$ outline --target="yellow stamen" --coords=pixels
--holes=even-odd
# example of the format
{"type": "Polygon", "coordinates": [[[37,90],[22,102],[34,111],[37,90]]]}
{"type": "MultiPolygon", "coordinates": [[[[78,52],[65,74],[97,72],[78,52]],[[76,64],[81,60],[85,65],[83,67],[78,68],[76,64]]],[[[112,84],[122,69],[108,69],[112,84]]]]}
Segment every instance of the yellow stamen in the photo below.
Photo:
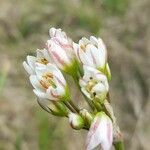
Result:
{"type": "Polygon", "coordinates": [[[47,88],[51,86],[55,88],[56,88],[56,86],[53,80],[53,74],[49,73],[44,74],[42,77],[42,81],[41,79],[40,83],[45,89],[49,89],[47,88]]]}
{"type": "Polygon", "coordinates": [[[81,45],[80,47],[85,53],[86,47],[85,45],[81,45]]]}
{"type": "Polygon", "coordinates": [[[46,58],[42,58],[36,61],[40,63],[42,64],[46,64],[45,65],[49,63],[47,59],[46,58]]]}

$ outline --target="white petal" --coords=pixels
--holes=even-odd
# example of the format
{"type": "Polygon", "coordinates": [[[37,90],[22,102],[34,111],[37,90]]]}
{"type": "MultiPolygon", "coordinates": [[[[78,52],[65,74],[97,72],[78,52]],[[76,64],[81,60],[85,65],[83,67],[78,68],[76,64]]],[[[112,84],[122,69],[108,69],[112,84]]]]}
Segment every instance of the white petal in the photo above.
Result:
{"type": "Polygon", "coordinates": [[[96,37],[92,36],[90,38],[91,43],[97,46],[98,45],[98,41],[96,37]]]}
{"type": "Polygon", "coordinates": [[[97,61],[99,58],[98,58],[97,52],[98,51],[97,48],[94,45],[89,44],[86,46],[86,53],[91,63],[92,62],[92,64],[90,66],[96,67],[97,64],[97,61]],[[93,65],[92,65],[93,64],[93,65]]]}
{"type": "Polygon", "coordinates": [[[99,38],[98,41],[98,48],[100,52],[101,56],[100,59],[102,68],[104,66],[107,61],[107,52],[106,47],[103,41],[101,41],[103,40],[99,38]]]}
{"type": "Polygon", "coordinates": [[[54,99],[54,101],[57,100],[58,100],[58,94],[57,93],[53,91],[53,87],[49,87],[46,92],[46,96],[48,99],[53,101],[54,99]]]}
{"type": "Polygon", "coordinates": [[[31,75],[30,77],[30,81],[32,85],[36,90],[40,90],[43,91],[44,90],[39,81],[38,80],[36,75],[31,75]]]}
{"type": "Polygon", "coordinates": [[[48,60],[49,63],[52,62],[50,55],[47,49],[43,49],[43,51],[42,49],[44,57],[48,60]]]}
{"type": "Polygon", "coordinates": [[[84,94],[86,96],[90,99],[92,100],[89,92],[87,92],[85,88],[81,88],[81,90],[84,94]]]}
{"type": "Polygon", "coordinates": [[[65,93],[65,88],[61,86],[57,86],[56,91],[58,95],[63,96],[65,93]]]}
{"type": "Polygon", "coordinates": [[[32,75],[30,74],[35,74],[35,72],[24,60],[23,64],[24,68],[28,73],[28,74],[32,75]]]}
{"type": "Polygon", "coordinates": [[[39,80],[41,79],[38,77],[44,76],[42,75],[48,72],[49,72],[46,65],[39,65],[41,66],[37,66],[35,69],[36,74],[39,80]]]}
{"type": "Polygon", "coordinates": [[[75,54],[78,61],[79,62],[81,62],[79,54],[79,45],[78,44],[73,42],[73,49],[75,54]]]}
{"type": "Polygon", "coordinates": [[[36,61],[36,57],[32,56],[27,55],[29,56],[27,56],[27,61],[30,67],[34,70],[36,61]]]}
{"type": "Polygon", "coordinates": [[[52,29],[51,27],[49,31],[50,37],[52,37],[56,36],[56,30],[53,26],[52,29]]]}
{"type": "Polygon", "coordinates": [[[98,71],[98,72],[94,74],[94,78],[98,81],[101,82],[105,83],[103,82],[107,82],[107,78],[102,72],[98,71]]]}
{"type": "Polygon", "coordinates": [[[46,93],[40,91],[35,89],[33,89],[33,91],[37,97],[41,98],[46,99],[47,97],[46,93]]]}
{"type": "Polygon", "coordinates": [[[95,77],[93,76],[99,72],[97,69],[96,69],[92,67],[85,65],[83,67],[84,71],[84,75],[83,79],[87,81],[91,78],[89,77],[95,77]]]}
{"type": "Polygon", "coordinates": [[[36,50],[37,56],[38,58],[42,58],[43,57],[43,53],[42,50],[38,49],[36,50]]]}
{"type": "Polygon", "coordinates": [[[107,92],[105,85],[101,83],[96,84],[92,89],[91,92],[93,93],[94,92],[98,93],[107,92]]]}
{"type": "Polygon", "coordinates": [[[98,38],[98,47],[104,50],[106,50],[106,47],[102,39],[100,38],[98,38]]]}
{"type": "Polygon", "coordinates": [[[85,87],[87,84],[87,82],[85,80],[81,79],[80,78],[79,83],[81,87],[85,87]]]}
{"type": "Polygon", "coordinates": [[[60,83],[60,82],[64,85],[66,85],[66,80],[65,80],[63,75],[59,69],[58,69],[56,65],[48,63],[50,64],[47,65],[47,69],[51,72],[53,73],[51,74],[53,74],[55,79],[60,83]]]}
{"type": "Polygon", "coordinates": [[[82,37],[83,38],[79,40],[79,45],[86,45],[91,42],[87,39],[88,38],[82,37]]]}
{"type": "Polygon", "coordinates": [[[93,61],[92,61],[91,57],[88,56],[86,52],[85,52],[81,49],[79,49],[79,57],[81,61],[84,65],[93,66],[94,67],[93,61]]]}

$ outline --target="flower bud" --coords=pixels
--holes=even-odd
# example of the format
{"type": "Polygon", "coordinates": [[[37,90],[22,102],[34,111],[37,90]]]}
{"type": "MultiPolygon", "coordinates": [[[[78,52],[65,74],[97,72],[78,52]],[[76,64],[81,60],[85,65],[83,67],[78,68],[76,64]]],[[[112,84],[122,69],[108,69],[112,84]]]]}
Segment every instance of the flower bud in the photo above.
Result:
{"type": "Polygon", "coordinates": [[[56,116],[67,116],[68,112],[64,104],[60,102],[55,102],[47,100],[49,99],[44,99],[38,98],[37,101],[40,106],[46,111],[51,114],[55,115],[56,116]]]}
{"type": "Polygon", "coordinates": [[[111,146],[112,146],[113,136],[113,127],[111,119],[103,112],[101,112],[97,114],[94,119],[91,125],[90,129],[88,133],[87,140],[86,142],[87,146],[86,150],[92,150],[98,146],[99,144],[103,150],[110,150],[111,146]]]}
{"type": "Polygon", "coordinates": [[[68,112],[64,104],[60,102],[51,102],[48,106],[48,107],[53,115],[58,116],[65,116],[69,113],[68,112]]]}
{"type": "Polygon", "coordinates": [[[93,119],[92,113],[91,115],[86,109],[82,109],[81,111],[80,109],[80,114],[84,120],[87,125],[90,126],[93,119]]]}
{"type": "Polygon", "coordinates": [[[50,31],[50,35],[51,39],[47,41],[48,50],[51,56],[55,63],[59,68],[60,69],[64,71],[69,74],[73,75],[77,73],[78,66],[75,55],[73,47],[73,43],[71,39],[68,37],[67,36],[65,32],[64,32],[60,29],[51,28],[50,31]]]}
{"type": "Polygon", "coordinates": [[[69,116],[69,122],[72,128],[78,130],[83,128],[84,126],[84,122],[83,118],[79,115],[74,113],[70,113],[69,116]]]}

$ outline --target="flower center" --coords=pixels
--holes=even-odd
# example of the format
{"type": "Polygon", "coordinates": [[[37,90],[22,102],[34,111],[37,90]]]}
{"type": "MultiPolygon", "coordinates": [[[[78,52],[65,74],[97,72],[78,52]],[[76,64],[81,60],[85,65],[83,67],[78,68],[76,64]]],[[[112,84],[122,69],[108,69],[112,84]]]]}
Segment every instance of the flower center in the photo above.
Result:
{"type": "Polygon", "coordinates": [[[51,86],[54,88],[56,88],[56,85],[53,79],[53,74],[51,73],[45,73],[42,77],[42,81],[41,79],[40,84],[46,89],[47,89],[51,86]]]}
{"type": "Polygon", "coordinates": [[[86,45],[82,44],[81,46],[80,44],[81,51],[82,49],[85,53],[86,49],[86,45]]]}
{"type": "Polygon", "coordinates": [[[91,95],[91,97],[95,97],[96,96],[96,92],[94,92],[92,93],[91,91],[93,87],[98,83],[96,82],[98,81],[94,80],[91,76],[90,79],[87,84],[86,87],[87,93],[88,91],[91,95]]]}
{"type": "Polygon", "coordinates": [[[42,64],[47,65],[49,63],[47,59],[45,58],[41,58],[37,60],[37,62],[42,64]]]}

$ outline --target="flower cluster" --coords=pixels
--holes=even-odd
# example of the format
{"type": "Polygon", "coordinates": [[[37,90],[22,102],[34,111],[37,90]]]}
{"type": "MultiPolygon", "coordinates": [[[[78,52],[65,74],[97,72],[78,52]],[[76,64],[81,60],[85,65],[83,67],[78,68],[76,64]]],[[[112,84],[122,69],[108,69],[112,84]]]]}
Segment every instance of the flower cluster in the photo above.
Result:
{"type": "Polygon", "coordinates": [[[46,48],[41,50],[38,49],[36,52],[36,56],[27,56],[27,60],[22,63],[26,71],[28,72],[30,81],[33,87],[33,91],[37,97],[37,100],[39,104],[43,109],[52,114],[58,116],[63,116],[69,118],[69,122],[72,128],[77,130],[82,129],[90,130],[87,137],[87,145],[86,149],[91,150],[100,145],[103,150],[108,150],[111,148],[113,140],[113,121],[110,114],[106,111],[105,103],[108,99],[109,86],[108,82],[111,78],[111,74],[107,60],[107,51],[102,39],[91,36],[90,39],[83,38],[77,43],[74,42],[60,29],[51,28],[49,31],[50,37],[46,43],[46,48]],[[64,76],[65,73],[73,77],[77,86],[80,90],[89,106],[90,110],[89,108],[84,109],[77,106],[71,98],[68,85],[66,80],[64,76]]]}

